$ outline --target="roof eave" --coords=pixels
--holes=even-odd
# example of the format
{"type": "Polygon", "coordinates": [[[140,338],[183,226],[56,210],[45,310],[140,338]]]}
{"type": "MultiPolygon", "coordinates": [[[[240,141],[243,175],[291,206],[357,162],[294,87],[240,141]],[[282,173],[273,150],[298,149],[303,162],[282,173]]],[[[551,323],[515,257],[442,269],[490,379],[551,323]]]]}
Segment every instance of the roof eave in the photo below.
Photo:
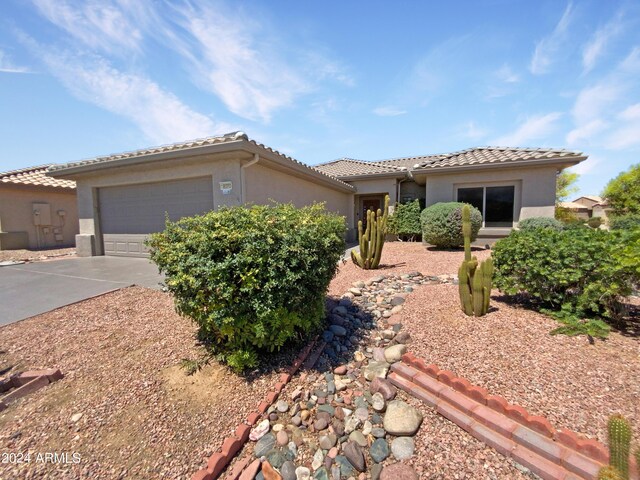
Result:
{"type": "Polygon", "coordinates": [[[558,165],[564,168],[575,165],[587,159],[589,156],[578,156],[576,157],[556,157],[548,159],[540,159],[517,161],[511,163],[507,162],[470,164],[445,167],[424,167],[410,170],[413,175],[421,175],[439,173],[446,173],[462,171],[491,169],[498,168],[525,168],[531,166],[558,165]]]}

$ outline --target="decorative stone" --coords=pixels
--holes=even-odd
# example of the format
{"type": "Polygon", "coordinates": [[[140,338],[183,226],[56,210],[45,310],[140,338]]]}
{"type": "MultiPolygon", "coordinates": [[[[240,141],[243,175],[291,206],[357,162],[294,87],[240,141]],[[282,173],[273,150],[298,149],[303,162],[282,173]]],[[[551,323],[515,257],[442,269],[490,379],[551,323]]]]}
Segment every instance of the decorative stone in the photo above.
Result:
{"type": "Polygon", "coordinates": [[[260,459],[256,459],[251,463],[243,470],[241,476],[240,474],[239,480],[253,480],[256,476],[260,469],[261,463],[260,459]]]}
{"type": "Polygon", "coordinates": [[[354,353],[354,360],[357,362],[361,362],[365,360],[366,358],[366,356],[361,351],[357,351],[355,352],[354,353]]]}
{"type": "Polygon", "coordinates": [[[373,350],[372,355],[374,360],[380,362],[380,361],[385,362],[386,360],[384,354],[384,348],[380,347],[375,347],[373,350]]]}
{"type": "Polygon", "coordinates": [[[355,288],[350,288],[349,291],[351,293],[355,296],[361,296],[362,294],[362,293],[361,289],[357,288],[353,287],[355,288]]]}
{"type": "Polygon", "coordinates": [[[396,296],[392,298],[390,303],[392,306],[396,306],[401,305],[405,303],[405,298],[404,298],[400,296],[396,296]]]}
{"type": "Polygon", "coordinates": [[[407,332],[400,332],[394,337],[394,341],[398,343],[406,344],[410,342],[411,338],[410,334],[407,332]]]}
{"type": "Polygon", "coordinates": [[[368,443],[367,440],[362,432],[358,430],[356,430],[350,433],[349,436],[349,440],[350,440],[356,443],[360,446],[363,447],[367,447],[368,443]]]}
{"type": "Polygon", "coordinates": [[[249,436],[250,440],[255,441],[259,440],[261,438],[268,432],[270,428],[270,424],[268,419],[264,419],[256,426],[252,429],[249,436]]]}
{"type": "Polygon", "coordinates": [[[342,436],[345,432],[345,426],[344,422],[340,421],[341,420],[334,419],[331,425],[334,431],[338,436],[342,436]]]}
{"type": "Polygon", "coordinates": [[[321,449],[317,449],[315,453],[314,454],[312,462],[312,468],[314,471],[319,469],[323,464],[324,460],[324,455],[321,449]]]}
{"type": "Polygon", "coordinates": [[[386,404],[385,400],[381,393],[377,392],[373,394],[372,399],[372,406],[375,411],[380,412],[384,411],[386,404]]]}
{"type": "Polygon", "coordinates": [[[283,480],[296,480],[297,477],[295,472],[296,470],[295,464],[291,461],[286,461],[280,468],[280,473],[283,480]]]}
{"type": "Polygon", "coordinates": [[[371,457],[376,463],[380,463],[386,459],[389,455],[389,447],[387,442],[382,438],[377,438],[372,444],[369,451],[371,457]]]}
{"type": "Polygon", "coordinates": [[[379,480],[419,480],[418,476],[411,466],[400,463],[396,463],[391,465],[383,467],[383,468],[380,474],[379,480]]]}
{"type": "Polygon", "coordinates": [[[368,435],[371,433],[373,427],[371,422],[368,420],[366,420],[363,424],[362,431],[363,435],[367,436],[368,435]]]}
{"type": "Polygon", "coordinates": [[[374,437],[379,438],[384,438],[386,434],[386,433],[384,429],[380,427],[374,427],[373,429],[372,427],[371,433],[374,437]]]}
{"type": "Polygon", "coordinates": [[[343,449],[344,455],[348,460],[354,468],[360,472],[364,472],[366,468],[364,454],[361,447],[354,442],[350,441],[345,444],[343,449]]]}
{"type": "Polygon", "coordinates": [[[313,425],[315,430],[320,431],[326,429],[328,425],[328,421],[326,419],[322,418],[318,418],[314,423],[313,425]]]}
{"type": "Polygon", "coordinates": [[[275,447],[276,443],[276,436],[272,433],[267,433],[259,439],[255,446],[254,455],[258,458],[264,456],[275,447]]]}
{"type": "Polygon", "coordinates": [[[356,409],[354,414],[356,418],[357,418],[362,422],[366,421],[368,419],[369,415],[368,409],[365,407],[360,407],[356,409]]]}
{"type": "Polygon", "coordinates": [[[357,281],[352,284],[353,287],[362,289],[363,288],[366,286],[365,282],[361,281],[357,281]]]}
{"type": "Polygon", "coordinates": [[[370,393],[380,393],[385,400],[385,401],[389,401],[396,397],[395,396],[397,391],[396,387],[388,380],[380,378],[375,378],[370,385],[370,393]]]}
{"type": "Polygon", "coordinates": [[[344,427],[344,433],[349,434],[353,431],[357,429],[361,424],[361,420],[354,416],[350,416],[346,421],[344,427]]]}
{"type": "Polygon", "coordinates": [[[263,475],[265,480],[281,480],[282,478],[280,474],[273,468],[269,461],[264,461],[261,468],[261,472],[263,475]]]}
{"type": "Polygon", "coordinates": [[[388,363],[394,363],[400,361],[402,356],[407,352],[407,346],[403,344],[397,344],[390,347],[386,348],[384,354],[385,354],[385,358],[388,363]]]}
{"type": "Polygon", "coordinates": [[[317,480],[329,480],[329,476],[328,472],[325,467],[320,467],[314,474],[313,478],[317,480]]]}
{"type": "Polygon", "coordinates": [[[335,463],[340,466],[341,475],[346,478],[350,477],[355,474],[355,470],[353,466],[346,457],[342,455],[338,455],[335,459],[335,463]]]}
{"type": "Polygon", "coordinates": [[[77,413],[71,416],[71,422],[75,423],[79,421],[82,418],[83,414],[84,413],[77,413]]]}
{"type": "Polygon", "coordinates": [[[329,328],[333,334],[339,337],[343,337],[345,336],[347,332],[345,328],[341,326],[337,325],[331,325],[329,328]]]}
{"type": "Polygon", "coordinates": [[[383,421],[384,429],[390,434],[398,436],[412,436],[417,432],[422,422],[423,418],[422,414],[415,408],[401,400],[394,400],[387,405],[387,409],[383,421]]]}
{"type": "Polygon", "coordinates": [[[371,468],[370,472],[372,480],[379,480],[382,469],[382,465],[378,464],[374,464],[371,468]]]}
{"type": "Polygon", "coordinates": [[[276,433],[284,429],[284,425],[280,423],[273,425],[272,430],[276,433]]]}
{"type": "Polygon", "coordinates": [[[335,446],[335,445],[337,441],[337,436],[333,434],[327,434],[329,435],[324,435],[319,438],[319,446],[324,450],[328,450],[335,446]]]}
{"type": "MultiPolygon", "coordinates": [[[[276,468],[280,468],[284,463],[287,459],[284,452],[282,448],[274,448],[268,452],[265,456],[269,464],[276,468]]],[[[264,467],[264,462],[263,465],[264,467]]]]}
{"type": "Polygon", "coordinates": [[[334,374],[339,375],[344,375],[347,373],[348,369],[346,365],[340,365],[334,369],[334,374]]]}
{"type": "Polygon", "coordinates": [[[289,437],[286,431],[282,430],[278,432],[277,431],[276,440],[278,445],[281,446],[285,446],[287,445],[289,441],[289,437]]]}
{"type": "Polygon", "coordinates": [[[377,377],[382,378],[386,378],[389,369],[389,365],[386,361],[382,362],[374,361],[370,362],[364,370],[364,376],[366,380],[371,381],[377,377]]]}
{"type": "Polygon", "coordinates": [[[415,445],[414,441],[412,437],[398,437],[394,439],[391,445],[391,450],[394,456],[398,460],[404,460],[410,458],[413,454],[415,449],[415,445]]]}
{"type": "Polygon", "coordinates": [[[276,410],[277,408],[278,412],[283,413],[287,412],[289,410],[289,406],[287,402],[283,400],[279,400],[276,404],[276,410]]]}
{"type": "Polygon", "coordinates": [[[310,470],[307,467],[301,466],[295,469],[296,480],[310,480],[311,476],[310,470]]]}

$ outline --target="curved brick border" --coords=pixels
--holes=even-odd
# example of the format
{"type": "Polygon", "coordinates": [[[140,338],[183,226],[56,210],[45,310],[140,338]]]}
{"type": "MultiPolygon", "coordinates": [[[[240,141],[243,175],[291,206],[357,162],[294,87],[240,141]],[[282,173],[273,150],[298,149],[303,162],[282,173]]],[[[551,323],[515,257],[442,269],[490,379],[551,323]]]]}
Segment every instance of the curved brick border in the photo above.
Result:
{"type": "MultiPolygon", "coordinates": [[[[546,480],[575,480],[580,479],[593,480],[602,466],[608,463],[608,449],[601,442],[583,437],[568,429],[556,430],[546,418],[529,414],[526,409],[518,405],[509,404],[503,397],[489,394],[484,388],[473,385],[467,380],[416,357],[406,352],[401,361],[393,365],[389,377],[391,382],[435,409],[442,415],[504,455],[512,458],[546,480]]],[[[638,479],[638,470],[632,457],[632,479],[638,479]]]]}
{"type": "Polygon", "coordinates": [[[8,405],[21,398],[47,385],[63,378],[62,372],[58,369],[49,369],[45,370],[37,370],[24,372],[10,376],[9,378],[0,382],[0,394],[14,388],[16,389],[11,391],[0,400],[0,411],[6,409],[8,405]]]}
{"type": "MultiPolygon", "coordinates": [[[[325,341],[317,343],[318,337],[316,337],[302,350],[287,372],[281,374],[279,380],[272,389],[258,405],[256,410],[248,414],[247,418],[238,425],[233,436],[225,438],[220,449],[211,455],[207,463],[207,467],[197,471],[190,480],[216,480],[230,463],[234,457],[242,448],[248,440],[251,427],[255,425],[261,417],[277,399],[280,393],[289,382],[293,376],[303,365],[307,368],[311,368],[316,362],[326,345],[325,341]]],[[[235,469],[230,478],[238,478],[241,469],[235,469]]]]}

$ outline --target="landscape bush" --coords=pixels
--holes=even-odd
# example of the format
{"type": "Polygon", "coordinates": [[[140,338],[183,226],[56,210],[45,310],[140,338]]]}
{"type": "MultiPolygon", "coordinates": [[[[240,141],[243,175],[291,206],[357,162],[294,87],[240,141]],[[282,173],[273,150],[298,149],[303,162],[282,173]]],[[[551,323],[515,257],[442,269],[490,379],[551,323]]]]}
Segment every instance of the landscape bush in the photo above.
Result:
{"type": "Polygon", "coordinates": [[[406,203],[397,205],[393,214],[389,217],[388,226],[388,232],[397,235],[399,239],[412,241],[421,235],[421,219],[420,221],[421,208],[419,199],[406,203]]]}
{"type": "Polygon", "coordinates": [[[550,228],[558,231],[563,229],[563,224],[559,221],[554,218],[546,217],[532,217],[523,220],[518,223],[518,229],[522,231],[531,230],[539,228],[550,228]]]}
{"type": "Polygon", "coordinates": [[[325,294],[345,247],[344,236],[346,229],[344,218],[325,211],[322,203],[299,209],[289,204],[274,204],[269,206],[227,207],[199,216],[184,218],[176,222],[167,221],[165,231],[150,236],[148,243],[151,259],[165,275],[167,288],[173,294],[177,311],[195,321],[199,327],[199,337],[211,346],[213,353],[237,371],[258,365],[259,353],[277,351],[289,340],[306,335],[320,326],[324,315],[325,294]]]}
{"type": "Polygon", "coordinates": [[[592,318],[603,318],[616,319],[620,315],[620,297],[629,295],[637,276],[632,265],[634,256],[639,254],[637,243],[632,252],[624,250],[630,240],[630,234],[611,233],[607,231],[584,228],[559,231],[552,229],[515,231],[494,245],[493,254],[495,269],[495,284],[502,291],[510,295],[526,292],[534,303],[558,313],[557,318],[574,325],[577,319],[592,318]]]}
{"type": "Polygon", "coordinates": [[[640,214],[627,214],[623,215],[616,215],[612,216],[609,220],[609,225],[611,230],[629,230],[634,229],[640,227],[640,214]]]}
{"type": "Polygon", "coordinates": [[[600,227],[603,223],[602,218],[597,216],[596,217],[592,217],[587,221],[587,225],[592,228],[596,229],[600,227]]]}
{"type": "MultiPolygon", "coordinates": [[[[437,203],[423,210],[421,214],[421,221],[423,240],[432,245],[444,248],[459,247],[464,244],[464,238],[462,232],[462,207],[466,204],[458,202],[447,202],[445,203],[437,203]]],[[[475,240],[482,224],[482,216],[480,212],[477,208],[470,206],[471,220],[471,242],[475,240]]]]}

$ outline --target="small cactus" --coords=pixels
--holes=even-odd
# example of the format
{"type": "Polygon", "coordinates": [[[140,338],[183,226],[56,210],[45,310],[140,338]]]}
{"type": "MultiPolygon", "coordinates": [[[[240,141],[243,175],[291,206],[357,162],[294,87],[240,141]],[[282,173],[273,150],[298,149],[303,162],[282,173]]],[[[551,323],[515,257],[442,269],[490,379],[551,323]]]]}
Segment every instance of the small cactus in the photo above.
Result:
{"type": "Polygon", "coordinates": [[[488,311],[490,302],[490,295],[492,287],[493,263],[491,259],[487,259],[479,265],[477,258],[471,256],[471,232],[470,209],[468,205],[465,205],[462,210],[463,231],[465,255],[465,259],[462,264],[458,272],[459,292],[461,307],[466,315],[484,316],[488,311]]]}
{"type": "Polygon", "coordinates": [[[617,470],[623,480],[629,480],[629,465],[630,445],[632,434],[631,427],[628,421],[621,415],[614,415],[610,417],[608,425],[608,433],[610,460],[609,459],[610,466],[617,470]]]}
{"type": "Polygon", "coordinates": [[[597,480],[624,480],[619,471],[611,466],[606,466],[599,469],[597,480]]]}
{"type": "Polygon", "coordinates": [[[367,219],[366,228],[363,233],[363,221],[358,221],[359,253],[352,249],[351,254],[352,261],[357,265],[366,270],[378,268],[380,261],[385,239],[385,235],[387,231],[387,225],[389,205],[389,196],[386,195],[384,205],[384,210],[379,209],[375,212],[370,210],[367,211],[367,219]]]}

